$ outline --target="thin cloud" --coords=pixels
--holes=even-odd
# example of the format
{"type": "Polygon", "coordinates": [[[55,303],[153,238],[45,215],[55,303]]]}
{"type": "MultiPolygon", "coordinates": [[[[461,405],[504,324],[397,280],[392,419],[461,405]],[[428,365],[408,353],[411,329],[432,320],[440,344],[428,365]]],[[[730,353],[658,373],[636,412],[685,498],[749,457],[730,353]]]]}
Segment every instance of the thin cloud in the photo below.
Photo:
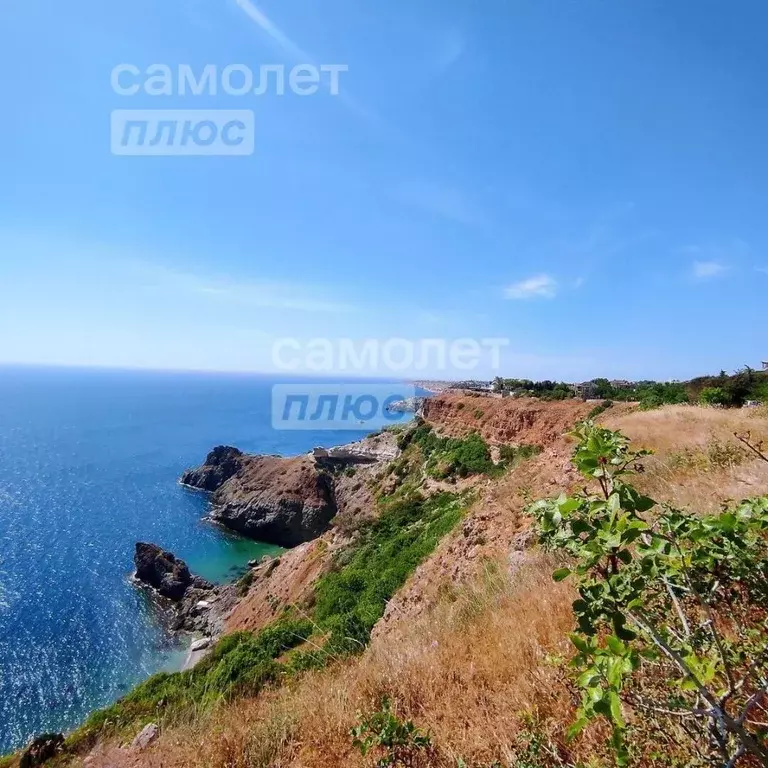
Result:
{"type": "Polygon", "coordinates": [[[752,249],[749,243],[738,238],[733,238],[727,241],[687,245],[677,250],[681,255],[693,260],[690,272],[695,280],[708,280],[721,277],[733,269],[743,269],[752,258],[752,249]]]}
{"type": "Polygon", "coordinates": [[[756,271],[764,274],[768,275],[768,267],[756,267],[756,271]]]}
{"type": "Polygon", "coordinates": [[[434,74],[439,76],[447,72],[462,56],[466,49],[466,41],[463,35],[457,30],[450,30],[443,37],[435,51],[431,63],[431,69],[434,74]]]}
{"type": "Polygon", "coordinates": [[[278,46],[282,51],[293,59],[306,63],[312,63],[312,56],[293,41],[281,30],[259,9],[249,0],[234,0],[238,7],[268,35],[278,46]]]}
{"type": "Polygon", "coordinates": [[[231,305],[260,308],[299,311],[311,313],[342,313],[353,312],[356,308],[349,304],[333,301],[317,295],[312,290],[302,286],[274,281],[235,280],[226,276],[204,275],[172,270],[159,265],[135,264],[135,268],[144,280],[144,290],[163,291],[231,305]]]}
{"type": "Polygon", "coordinates": [[[546,274],[539,274],[508,286],[505,290],[505,297],[514,300],[524,300],[536,298],[541,298],[552,299],[558,294],[558,283],[554,278],[546,274]]]}
{"type": "MultiPolygon", "coordinates": [[[[236,4],[270,39],[281,52],[295,63],[307,64],[317,66],[315,59],[310,53],[299,45],[282,30],[262,11],[250,0],[234,0],[236,4]]],[[[336,96],[344,106],[359,117],[375,126],[379,126],[379,119],[372,111],[359,103],[343,90],[345,81],[341,80],[341,89],[336,96]]],[[[331,73],[321,81],[324,87],[330,90],[331,82],[331,73]]],[[[341,62],[329,62],[335,64],[341,62]]]]}
{"type": "Polygon", "coordinates": [[[727,266],[715,261],[695,261],[692,268],[694,278],[701,280],[705,280],[714,278],[722,275],[728,270],[727,266]]]}
{"type": "Polygon", "coordinates": [[[408,204],[444,218],[469,226],[484,224],[484,217],[482,213],[466,196],[461,190],[455,187],[422,181],[413,181],[402,184],[396,192],[397,197],[408,204]]]}

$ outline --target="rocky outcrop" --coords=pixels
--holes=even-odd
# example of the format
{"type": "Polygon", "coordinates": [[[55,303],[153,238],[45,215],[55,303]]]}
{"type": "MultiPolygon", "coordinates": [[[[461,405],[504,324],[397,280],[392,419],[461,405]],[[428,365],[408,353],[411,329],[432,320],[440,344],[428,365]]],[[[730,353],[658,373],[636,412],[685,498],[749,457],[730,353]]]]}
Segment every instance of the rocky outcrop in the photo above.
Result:
{"type": "Polygon", "coordinates": [[[156,740],[160,731],[159,726],[155,723],[149,723],[136,735],[131,744],[132,749],[142,750],[149,746],[152,742],[156,740]]]}
{"type": "Polygon", "coordinates": [[[315,538],[325,531],[337,511],[332,477],[320,468],[308,457],[285,458],[264,456],[246,456],[240,471],[212,495],[211,518],[227,527],[252,538],[286,547],[292,547],[315,538]]]}
{"type": "Polygon", "coordinates": [[[342,508],[346,499],[354,499],[355,508],[359,506],[358,494],[352,494],[342,481],[339,470],[351,466],[371,466],[394,459],[399,453],[396,435],[385,431],[353,443],[328,449],[316,448],[308,455],[289,458],[246,454],[233,447],[219,446],[212,450],[201,467],[188,470],[181,476],[181,484],[211,493],[210,519],[248,537],[286,547],[292,547],[315,539],[330,527],[331,521],[342,508]],[[345,486],[340,494],[338,486],[345,486]]]}
{"type": "Polygon", "coordinates": [[[238,599],[235,585],[216,586],[191,572],[183,560],[153,544],[138,542],[133,560],[137,569],[134,578],[135,583],[146,588],[155,601],[160,619],[171,632],[189,632],[210,637],[219,635],[227,616],[238,599]]]}
{"type": "Polygon", "coordinates": [[[224,483],[236,474],[242,468],[244,455],[238,448],[227,446],[216,446],[207,456],[204,464],[199,468],[187,470],[182,476],[180,482],[196,489],[211,492],[218,490],[224,483]]]}
{"type": "Polygon", "coordinates": [[[419,413],[426,398],[418,396],[414,396],[391,403],[387,407],[387,412],[398,413],[419,413]]]}
{"type": "Polygon", "coordinates": [[[394,460],[400,453],[397,443],[396,435],[388,431],[384,431],[354,442],[330,448],[316,448],[310,453],[318,464],[337,465],[370,464],[394,460]]]}
{"type": "Polygon", "coordinates": [[[219,447],[210,452],[203,467],[183,473],[181,482],[197,489],[212,492],[210,517],[215,521],[242,534],[258,540],[287,547],[291,547],[319,536],[328,526],[336,511],[332,477],[307,456],[291,458],[247,455],[235,448],[219,447]]]}
{"type": "Polygon", "coordinates": [[[205,580],[192,574],[184,561],[175,557],[171,552],[166,551],[151,543],[137,542],[135,547],[134,562],[136,569],[136,579],[155,589],[159,595],[176,602],[181,601],[186,595],[188,591],[194,589],[204,591],[213,590],[213,585],[205,580]]]}
{"type": "Polygon", "coordinates": [[[47,733],[34,738],[21,754],[19,761],[19,768],[31,768],[42,765],[51,760],[63,752],[65,745],[65,740],[63,734],[59,733],[47,733]]]}

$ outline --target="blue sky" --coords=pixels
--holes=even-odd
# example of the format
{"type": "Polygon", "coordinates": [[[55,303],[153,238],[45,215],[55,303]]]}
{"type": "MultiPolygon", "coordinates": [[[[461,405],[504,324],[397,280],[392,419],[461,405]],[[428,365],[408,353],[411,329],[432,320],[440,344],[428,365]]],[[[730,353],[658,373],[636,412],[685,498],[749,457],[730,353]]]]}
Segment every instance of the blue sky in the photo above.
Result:
{"type": "Polygon", "coordinates": [[[598,376],[678,378],[751,364],[768,357],[766,302],[768,294],[768,51],[764,43],[768,7],[763,0],[625,0],[617,4],[596,0],[392,0],[137,0],[133,2],[5,0],[0,8],[0,76],[3,80],[0,152],[0,362],[268,371],[274,338],[509,338],[500,374],[572,380],[598,376]],[[114,65],[225,66],[305,63],[303,59],[347,65],[339,95],[119,96],[109,85],[114,65]],[[256,119],[255,152],[251,157],[116,157],[110,153],[110,111],[129,108],[252,109],[256,119]]]}

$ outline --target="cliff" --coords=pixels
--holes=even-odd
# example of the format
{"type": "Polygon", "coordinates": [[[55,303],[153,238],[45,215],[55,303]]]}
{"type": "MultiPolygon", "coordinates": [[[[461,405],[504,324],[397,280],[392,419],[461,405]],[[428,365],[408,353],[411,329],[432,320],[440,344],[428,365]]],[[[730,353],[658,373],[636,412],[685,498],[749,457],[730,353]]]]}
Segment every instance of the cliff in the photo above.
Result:
{"type": "Polygon", "coordinates": [[[210,452],[203,467],[184,473],[181,482],[188,486],[212,492],[210,518],[229,528],[252,538],[286,547],[292,547],[315,538],[323,532],[337,512],[332,477],[308,457],[283,458],[272,456],[255,456],[244,454],[233,448],[219,447],[210,452]]]}
{"type": "Polygon", "coordinates": [[[477,395],[444,393],[439,396],[427,399],[423,405],[423,418],[445,434],[451,436],[460,436],[471,431],[478,431],[489,443],[496,444],[528,443],[542,447],[551,445],[558,440],[566,429],[580,419],[585,418],[594,405],[579,400],[545,401],[533,398],[499,398],[477,395]]]}
{"type": "Polygon", "coordinates": [[[288,458],[245,454],[235,448],[220,446],[212,450],[201,467],[186,471],[180,480],[184,485],[211,493],[210,519],[248,537],[286,547],[293,547],[315,539],[330,527],[331,521],[339,514],[357,514],[372,499],[364,493],[360,499],[361,482],[351,483],[343,470],[371,467],[396,458],[399,452],[394,435],[386,432],[356,442],[330,449],[318,448],[308,455],[288,458]]]}

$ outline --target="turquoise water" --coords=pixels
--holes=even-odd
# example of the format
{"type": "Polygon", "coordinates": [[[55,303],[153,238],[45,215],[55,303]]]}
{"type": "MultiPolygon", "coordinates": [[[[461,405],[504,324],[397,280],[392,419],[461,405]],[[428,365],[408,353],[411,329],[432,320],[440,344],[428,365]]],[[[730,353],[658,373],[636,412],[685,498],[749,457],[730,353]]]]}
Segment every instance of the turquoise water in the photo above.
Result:
{"type": "Polygon", "coordinates": [[[143,594],[129,583],[135,541],[152,541],[184,558],[192,570],[219,583],[241,574],[248,560],[276,551],[274,547],[238,538],[205,521],[207,497],[177,484],[183,469],[200,464],[214,444],[232,444],[246,451],[295,455],[318,445],[333,445],[360,438],[365,432],[320,432],[272,430],[269,403],[273,380],[266,377],[0,367],[0,753],[22,745],[35,732],[73,728],[94,708],[108,704],[150,673],[178,665],[179,649],[159,624],[143,594]]]}

